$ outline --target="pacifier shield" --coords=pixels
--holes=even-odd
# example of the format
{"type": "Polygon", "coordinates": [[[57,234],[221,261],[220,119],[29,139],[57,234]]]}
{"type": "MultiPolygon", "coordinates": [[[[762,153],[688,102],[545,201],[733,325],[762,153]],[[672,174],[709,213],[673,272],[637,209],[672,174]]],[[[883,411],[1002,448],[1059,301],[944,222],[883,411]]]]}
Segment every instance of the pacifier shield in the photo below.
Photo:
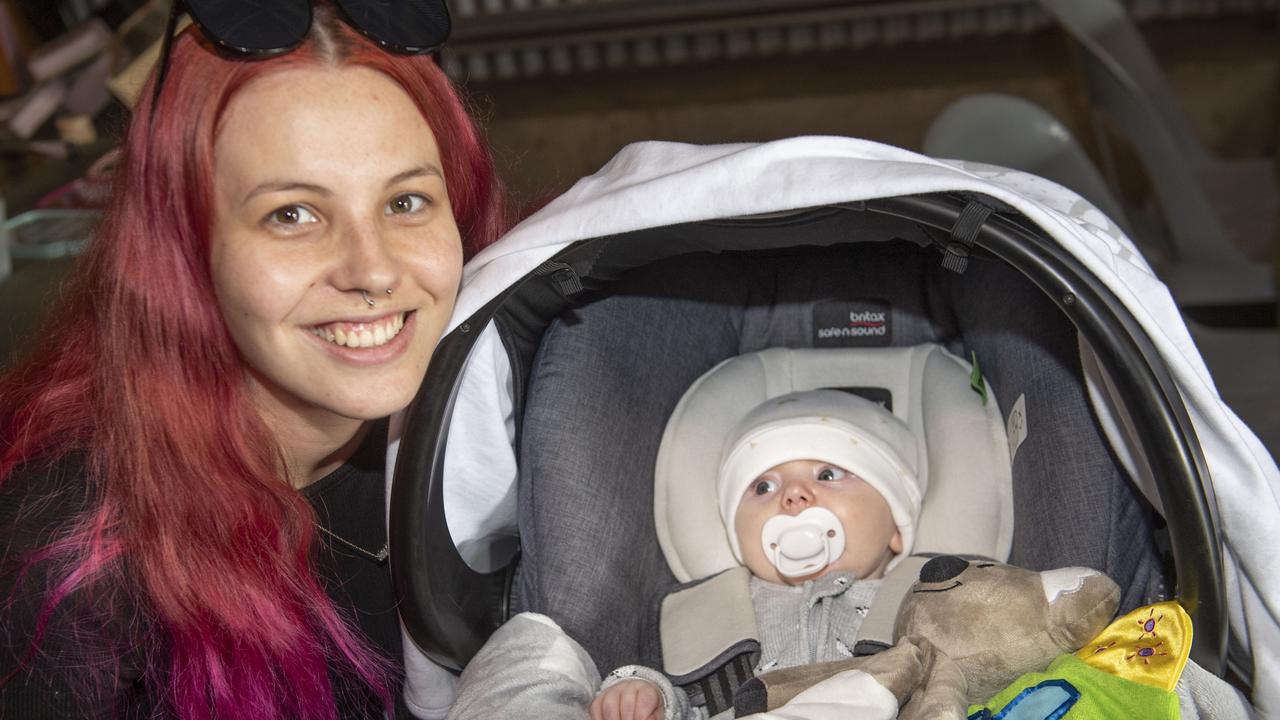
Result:
{"type": "Polygon", "coordinates": [[[779,514],[769,519],[762,529],[761,542],[765,555],[783,577],[801,577],[819,572],[840,557],[844,550],[845,540],[843,528],[839,520],[831,511],[821,507],[811,507],[796,515],[779,514]]]}

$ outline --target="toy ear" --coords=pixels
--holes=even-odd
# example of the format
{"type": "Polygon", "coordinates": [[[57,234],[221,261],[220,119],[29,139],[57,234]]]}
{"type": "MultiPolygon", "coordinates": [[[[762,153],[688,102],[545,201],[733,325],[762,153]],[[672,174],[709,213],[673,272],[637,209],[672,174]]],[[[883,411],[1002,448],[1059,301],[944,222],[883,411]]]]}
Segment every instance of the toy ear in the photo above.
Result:
{"type": "Polygon", "coordinates": [[[1104,574],[1084,568],[1066,568],[1039,573],[1049,606],[1048,635],[1063,653],[1073,653],[1104,629],[1114,616],[1119,604],[1120,590],[1117,584],[1104,574]]]}

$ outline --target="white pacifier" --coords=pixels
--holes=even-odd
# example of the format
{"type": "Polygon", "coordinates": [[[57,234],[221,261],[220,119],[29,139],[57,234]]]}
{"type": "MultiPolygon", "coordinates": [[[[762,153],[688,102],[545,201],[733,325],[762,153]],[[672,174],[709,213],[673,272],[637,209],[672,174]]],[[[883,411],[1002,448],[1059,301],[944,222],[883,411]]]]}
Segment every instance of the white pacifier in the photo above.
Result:
{"type": "Polygon", "coordinates": [[[842,525],[836,515],[826,508],[814,506],[796,515],[779,514],[769,519],[762,528],[761,541],[766,558],[772,563],[782,576],[787,578],[806,576],[819,572],[840,557],[845,547],[845,538],[842,525]]]}

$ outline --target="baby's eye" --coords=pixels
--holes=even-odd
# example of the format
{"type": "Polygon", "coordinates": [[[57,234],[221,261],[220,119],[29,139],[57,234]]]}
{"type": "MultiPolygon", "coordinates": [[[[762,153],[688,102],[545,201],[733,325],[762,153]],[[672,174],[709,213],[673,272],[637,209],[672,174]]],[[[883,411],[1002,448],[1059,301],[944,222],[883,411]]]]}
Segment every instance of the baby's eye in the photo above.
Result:
{"type": "Polygon", "coordinates": [[[758,496],[768,494],[775,491],[777,488],[777,483],[773,480],[761,478],[757,480],[753,487],[754,494],[758,496]]]}
{"type": "Polygon", "coordinates": [[[819,472],[817,476],[818,480],[823,481],[836,481],[842,479],[847,475],[846,471],[841,468],[832,466],[824,466],[819,472]]]}
{"type": "Polygon", "coordinates": [[[279,225],[288,226],[294,226],[317,222],[316,216],[305,206],[295,204],[285,206],[272,211],[266,218],[268,222],[279,225]]]}
{"type": "Polygon", "coordinates": [[[385,211],[386,215],[407,214],[414,213],[422,211],[428,203],[427,198],[422,195],[413,193],[404,193],[396,196],[389,201],[385,211]]]}

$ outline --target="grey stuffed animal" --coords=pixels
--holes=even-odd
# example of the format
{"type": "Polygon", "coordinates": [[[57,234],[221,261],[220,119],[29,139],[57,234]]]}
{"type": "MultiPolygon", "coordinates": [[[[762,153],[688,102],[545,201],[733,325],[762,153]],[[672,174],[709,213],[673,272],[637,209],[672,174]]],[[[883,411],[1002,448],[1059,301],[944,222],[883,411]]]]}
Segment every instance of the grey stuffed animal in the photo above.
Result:
{"type": "Polygon", "coordinates": [[[1106,627],[1117,609],[1120,590],[1110,578],[1093,570],[1078,567],[1036,572],[992,562],[967,561],[955,556],[941,556],[928,561],[899,609],[894,630],[895,645],[879,654],[769,672],[744,684],[735,694],[735,713],[738,717],[778,709],[806,689],[837,674],[853,670],[867,673],[896,697],[900,705],[899,718],[906,720],[952,718],[963,720],[970,705],[983,702],[1027,672],[1043,671],[1057,655],[1075,652],[1106,627]]]}

